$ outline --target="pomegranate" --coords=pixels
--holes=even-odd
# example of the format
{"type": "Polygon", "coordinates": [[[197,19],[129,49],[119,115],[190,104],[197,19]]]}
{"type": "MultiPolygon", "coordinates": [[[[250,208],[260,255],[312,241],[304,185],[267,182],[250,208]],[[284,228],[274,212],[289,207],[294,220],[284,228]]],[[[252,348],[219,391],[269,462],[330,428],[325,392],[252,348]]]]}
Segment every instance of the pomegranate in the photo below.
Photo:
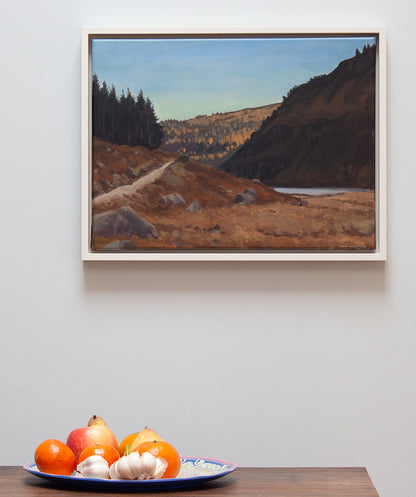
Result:
{"type": "Polygon", "coordinates": [[[90,419],[87,426],[72,430],[67,439],[66,444],[74,453],[77,460],[78,461],[79,456],[84,449],[97,444],[102,445],[109,445],[118,450],[118,442],[114,434],[107,426],[101,417],[94,415],[90,419]]]}

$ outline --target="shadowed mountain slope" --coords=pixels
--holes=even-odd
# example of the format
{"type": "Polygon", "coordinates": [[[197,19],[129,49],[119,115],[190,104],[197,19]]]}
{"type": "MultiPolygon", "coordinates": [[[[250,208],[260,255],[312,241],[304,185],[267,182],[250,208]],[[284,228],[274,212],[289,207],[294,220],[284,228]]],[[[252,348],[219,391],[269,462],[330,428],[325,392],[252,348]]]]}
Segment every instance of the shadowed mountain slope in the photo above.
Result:
{"type": "Polygon", "coordinates": [[[342,61],[331,74],[314,77],[308,82],[292,89],[285,98],[281,106],[268,118],[264,121],[259,131],[253,134],[248,142],[220,166],[221,169],[235,175],[250,178],[257,178],[270,185],[292,187],[306,187],[329,186],[374,188],[375,164],[375,46],[367,46],[353,58],[342,61]]]}

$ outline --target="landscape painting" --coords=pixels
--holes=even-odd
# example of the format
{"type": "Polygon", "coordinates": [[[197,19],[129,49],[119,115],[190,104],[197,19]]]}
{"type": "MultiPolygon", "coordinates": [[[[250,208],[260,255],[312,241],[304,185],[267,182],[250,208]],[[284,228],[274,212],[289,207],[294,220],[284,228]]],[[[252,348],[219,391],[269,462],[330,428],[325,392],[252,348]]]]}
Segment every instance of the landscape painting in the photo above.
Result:
{"type": "Polygon", "coordinates": [[[88,242],[90,252],[96,254],[203,253],[373,253],[377,247],[377,34],[331,35],[167,35],[97,36],[89,40],[88,100],[89,122],[88,242]]]}

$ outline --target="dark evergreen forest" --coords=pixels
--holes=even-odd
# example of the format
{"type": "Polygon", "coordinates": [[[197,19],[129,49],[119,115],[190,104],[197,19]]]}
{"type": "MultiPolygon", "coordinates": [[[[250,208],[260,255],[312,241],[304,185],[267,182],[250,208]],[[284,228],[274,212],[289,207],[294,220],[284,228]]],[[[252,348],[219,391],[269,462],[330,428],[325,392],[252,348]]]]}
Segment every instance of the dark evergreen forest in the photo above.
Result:
{"type": "Polygon", "coordinates": [[[163,129],[159,123],[152,103],[149,98],[145,98],[141,89],[135,99],[128,88],[127,94],[122,90],[121,96],[117,97],[114,85],[109,90],[105,80],[101,85],[95,73],[92,78],[92,130],[93,136],[99,137],[119,145],[125,144],[131,146],[142,146],[152,149],[159,148],[163,137],[163,129]]]}

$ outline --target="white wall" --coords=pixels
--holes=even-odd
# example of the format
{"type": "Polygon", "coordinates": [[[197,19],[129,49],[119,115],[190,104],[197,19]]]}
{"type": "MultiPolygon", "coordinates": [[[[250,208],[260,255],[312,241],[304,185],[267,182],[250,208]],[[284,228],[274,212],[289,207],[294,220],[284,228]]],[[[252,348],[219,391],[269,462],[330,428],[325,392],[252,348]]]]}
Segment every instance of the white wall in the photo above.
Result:
{"type": "Polygon", "coordinates": [[[408,497],[415,494],[415,344],[414,185],[416,181],[414,158],[415,104],[414,23],[416,7],[407,0],[293,1],[264,0],[207,2],[203,4],[187,0],[146,2],[134,0],[1,0],[0,33],[1,89],[1,287],[2,295],[0,367],[1,435],[0,465],[19,465],[32,460],[35,446],[46,438],[65,438],[71,429],[85,424],[92,413],[102,415],[119,438],[148,424],[177,446],[182,454],[224,458],[245,466],[366,466],[381,496],[408,497]],[[80,263],[80,27],[85,26],[273,26],[387,25],[389,88],[388,114],[389,252],[386,263],[80,263]]]}

